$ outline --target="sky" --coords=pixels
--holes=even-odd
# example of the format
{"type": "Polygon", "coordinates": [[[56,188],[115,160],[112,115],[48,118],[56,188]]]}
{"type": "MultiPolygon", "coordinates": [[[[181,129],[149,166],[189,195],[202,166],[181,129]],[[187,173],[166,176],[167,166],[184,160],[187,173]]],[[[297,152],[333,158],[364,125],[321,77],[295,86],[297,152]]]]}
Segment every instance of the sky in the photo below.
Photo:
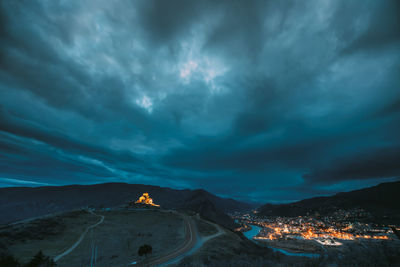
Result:
{"type": "Polygon", "coordinates": [[[55,1],[55,0],[0,1],[0,186],[33,186],[121,182],[147,184],[178,188],[203,188],[215,194],[247,201],[278,203],[361,188],[400,179],[400,2],[380,0],[240,1],[117,1],[105,0],[55,1]]]}

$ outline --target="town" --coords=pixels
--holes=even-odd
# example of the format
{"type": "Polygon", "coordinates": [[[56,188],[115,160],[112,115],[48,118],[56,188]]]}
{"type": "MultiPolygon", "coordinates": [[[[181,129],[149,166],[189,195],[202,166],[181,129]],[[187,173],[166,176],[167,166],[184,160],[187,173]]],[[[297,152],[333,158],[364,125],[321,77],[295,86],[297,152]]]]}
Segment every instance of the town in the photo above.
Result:
{"type": "Polygon", "coordinates": [[[354,242],[358,244],[366,240],[377,241],[392,241],[399,244],[399,238],[398,233],[399,227],[395,225],[388,225],[367,223],[355,220],[359,216],[365,217],[369,214],[360,209],[353,209],[351,210],[339,210],[329,216],[319,216],[319,214],[311,216],[285,217],[273,216],[258,216],[257,211],[241,214],[237,213],[231,215],[240,226],[235,230],[243,233],[249,238],[258,243],[274,247],[287,248],[293,251],[300,252],[321,252],[326,251],[326,248],[342,246],[345,243],[354,242]],[[249,231],[255,227],[255,231],[249,231]],[[246,234],[252,232],[250,235],[246,234]]]}

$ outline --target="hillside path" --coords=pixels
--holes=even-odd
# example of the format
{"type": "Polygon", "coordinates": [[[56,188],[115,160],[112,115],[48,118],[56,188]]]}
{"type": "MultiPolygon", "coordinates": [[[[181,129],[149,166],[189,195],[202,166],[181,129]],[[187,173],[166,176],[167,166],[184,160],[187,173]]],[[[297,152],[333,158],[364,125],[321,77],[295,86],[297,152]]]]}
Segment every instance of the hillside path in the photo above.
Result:
{"type": "Polygon", "coordinates": [[[92,211],[90,210],[88,211],[94,215],[101,217],[101,219],[96,223],[87,227],[76,242],[68,249],[62,253],[53,258],[55,262],[56,262],[63,257],[67,255],[75,249],[81,242],[82,241],[89,230],[94,228],[102,223],[103,223],[105,216],[96,214],[92,211]]]}
{"type": "Polygon", "coordinates": [[[164,264],[170,261],[183,255],[188,252],[197,244],[198,240],[198,235],[196,226],[194,220],[188,216],[184,214],[183,218],[185,222],[185,239],[182,245],[175,250],[165,255],[156,258],[152,258],[146,259],[138,263],[137,266],[154,266],[164,264]]]}
{"type": "Polygon", "coordinates": [[[210,223],[212,224],[217,228],[218,232],[212,235],[203,237],[202,236],[201,240],[203,244],[207,242],[209,240],[221,235],[225,233],[225,231],[217,224],[209,222],[210,223]]]}

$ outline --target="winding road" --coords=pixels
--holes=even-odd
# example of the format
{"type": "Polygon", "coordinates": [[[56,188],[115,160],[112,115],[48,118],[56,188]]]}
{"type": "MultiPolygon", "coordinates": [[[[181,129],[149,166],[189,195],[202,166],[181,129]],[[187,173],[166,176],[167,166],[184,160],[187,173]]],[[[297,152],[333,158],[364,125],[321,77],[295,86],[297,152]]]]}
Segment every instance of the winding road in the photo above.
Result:
{"type": "Polygon", "coordinates": [[[159,265],[163,264],[180,256],[188,252],[195,246],[198,241],[198,237],[197,230],[194,220],[186,215],[182,215],[185,222],[185,239],[182,245],[175,250],[165,255],[156,258],[152,258],[146,259],[138,263],[137,262],[137,266],[150,266],[159,265]]]}
{"type": "Polygon", "coordinates": [[[56,263],[58,260],[72,252],[81,242],[84,238],[89,230],[94,228],[104,222],[104,216],[95,214],[93,211],[90,210],[88,211],[94,215],[101,217],[101,219],[96,223],[87,227],[76,242],[68,249],[62,253],[53,258],[56,263]]]}
{"type": "Polygon", "coordinates": [[[218,224],[211,223],[217,228],[218,232],[212,235],[200,238],[198,233],[195,221],[190,217],[186,215],[183,215],[185,223],[185,239],[182,245],[175,250],[169,253],[156,258],[152,258],[146,259],[144,261],[137,263],[137,266],[146,266],[167,265],[176,261],[176,259],[181,257],[190,252],[195,247],[199,244],[197,249],[201,247],[204,243],[211,239],[223,234],[224,232],[222,228],[218,224]]]}
{"type": "Polygon", "coordinates": [[[214,225],[217,229],[218,230],[217,233],[213,234],[214,235],[207,236],[202,238],[202,243],[204,243],[211,239],[212,239],[225,233],[223,229],[217,224],[209,222],[209,223],[214,225]]]}

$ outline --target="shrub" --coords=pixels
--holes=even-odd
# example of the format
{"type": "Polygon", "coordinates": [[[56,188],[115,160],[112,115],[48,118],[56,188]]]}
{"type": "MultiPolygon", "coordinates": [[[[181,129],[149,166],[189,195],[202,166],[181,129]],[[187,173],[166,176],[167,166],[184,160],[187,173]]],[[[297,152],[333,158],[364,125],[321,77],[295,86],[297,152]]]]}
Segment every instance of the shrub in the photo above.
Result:
{"type": "Polygon", "coordinates": [[[1,254],[0,257],[0,266],[5,267],[19,267],[21,266],[17,259],[13,256],[8,254],[1,254]]]}
{"type": "Polygon", "coordinates": [[[146,244],[142,245],[140,248],[139,246],[138,254],[139,256],[143,256],[143,255],[147,256],[147,254],[151,254],[152,252],[152,247],[149,245],[146,244]]]}
{"type": "Polygon", "coordinates": [[[39,251],[31,260],[31,261],[27,263],[24,267],[51,267],[56,266],[55,262],[47,256],[46,256],[41,252],[43,251],[39,251]]]}

